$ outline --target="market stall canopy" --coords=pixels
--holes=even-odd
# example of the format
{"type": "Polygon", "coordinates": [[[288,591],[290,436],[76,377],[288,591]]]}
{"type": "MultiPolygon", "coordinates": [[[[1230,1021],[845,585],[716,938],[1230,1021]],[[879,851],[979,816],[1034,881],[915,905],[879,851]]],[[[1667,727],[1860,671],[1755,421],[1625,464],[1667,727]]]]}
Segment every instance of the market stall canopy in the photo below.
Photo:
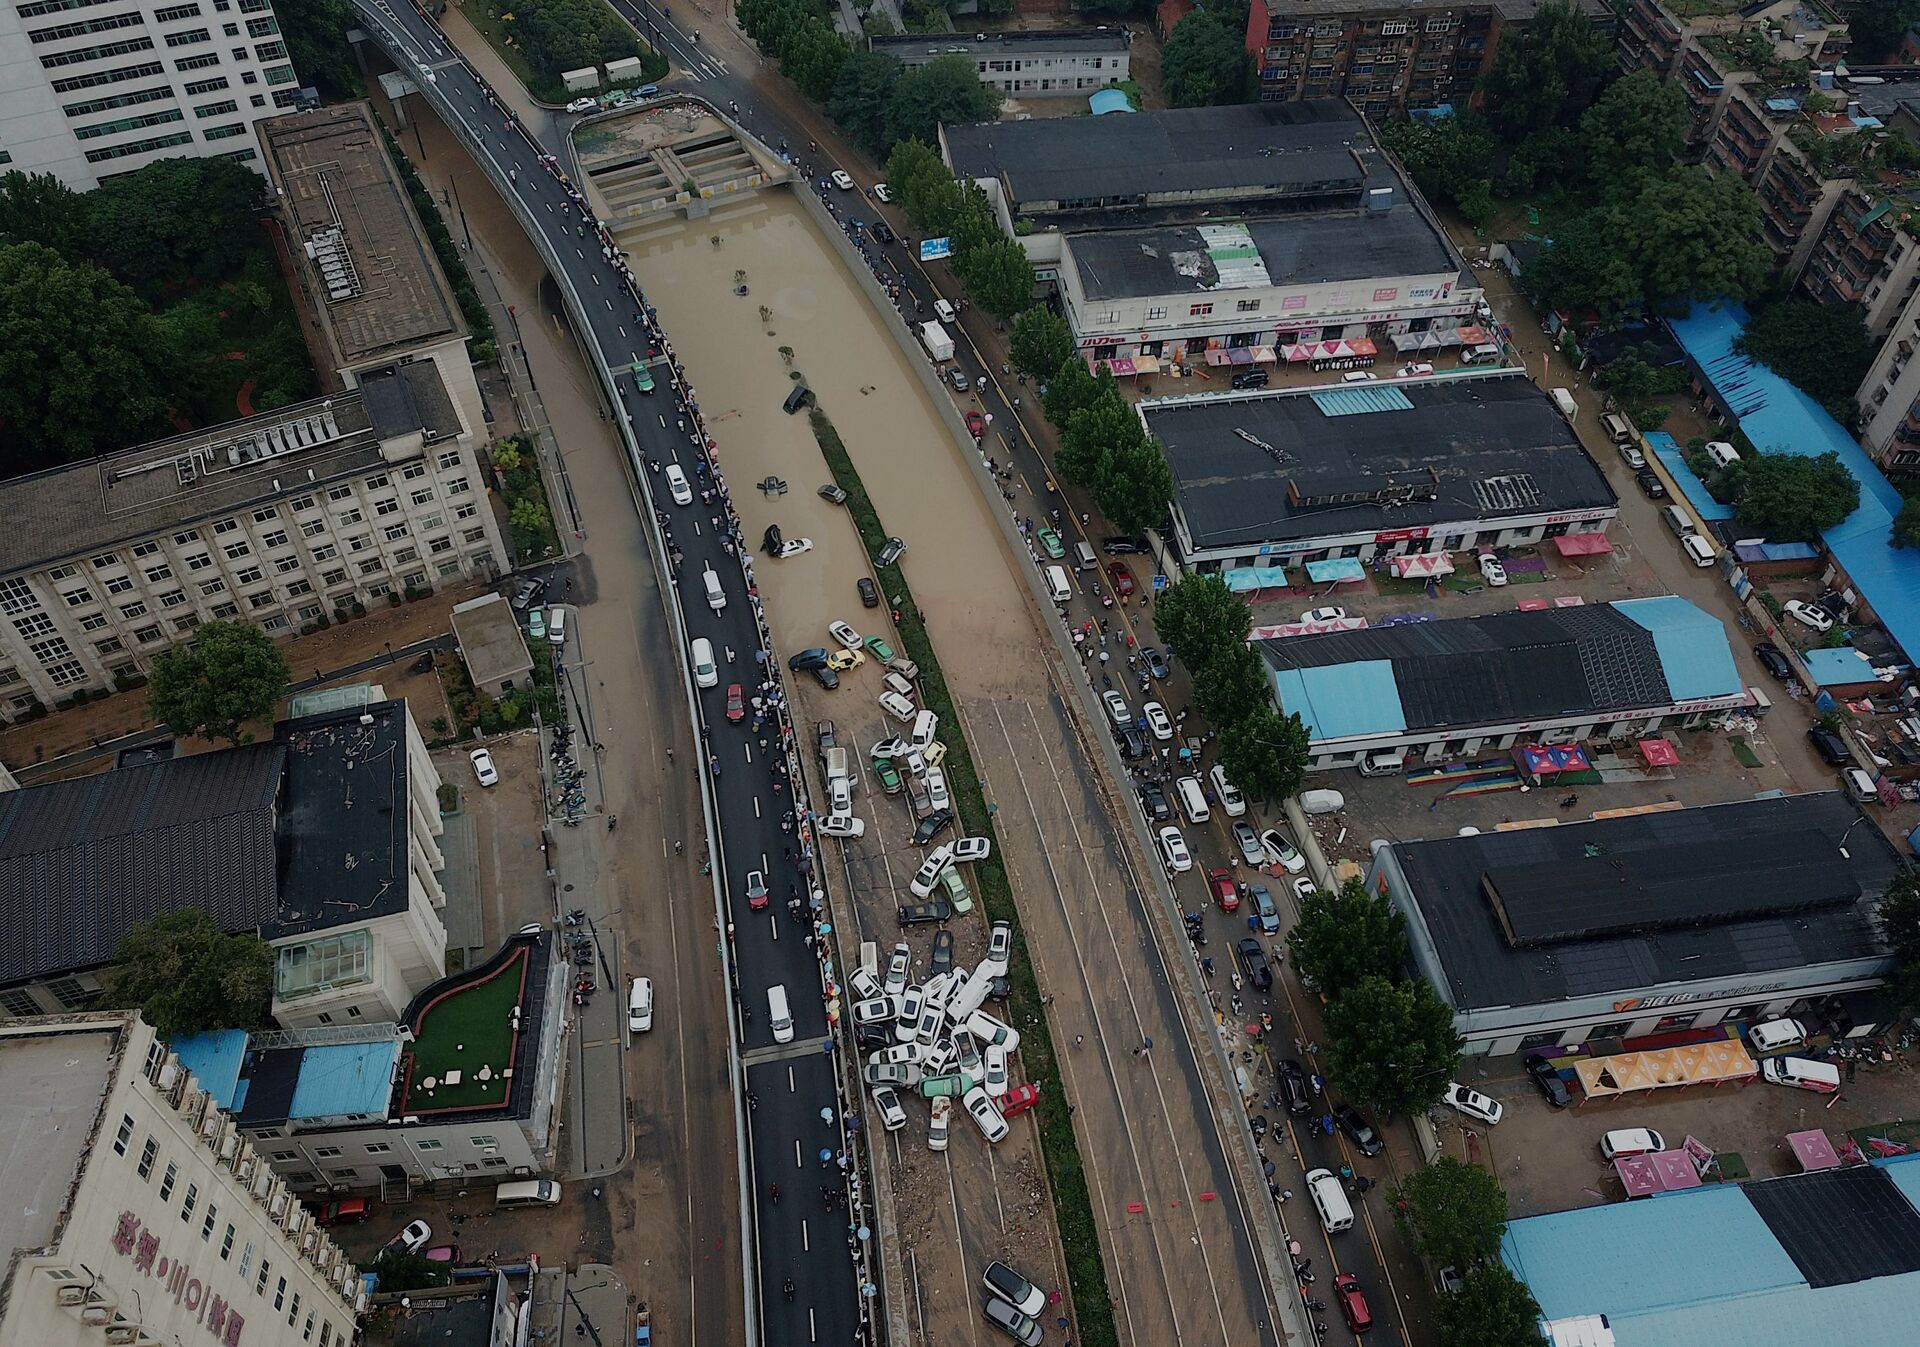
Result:
{"type": "Polygon", "coordinates": [[[1614,1167],[1629,1199],[1701,1186],[1702,1182],[1690,1156],[1680,1150],[1655,1153],[1623,1156],[1614,1161],[1614,1167]]]}
{"type": "MultiPolygon", "coordinates": [[[[1280,353],[1288,362],[1295,362],[1377,355],[1377,347],[1371,340],[1362,338],[1291,344],[1282,347],[1280,353]]],[[[1210,363],[1213,352],[1208,352],[1210,363]]]]}
{"type": "Polygon", "coordinates": [[[1447,553],[1427,554],[1408,554],[1392,556],[1389,560],[1390,567],[1395,575],[1402,578],[1418,578],[1440,576],[1453,573],[1456,567],[1447,553]]]}
{"type": "Polygon", "coordinates": [[[1287,583],[1283,564],[1266,567],[1231,568],[1222,572],[1222,576],[1229,589],[1235,593],[1251,593],[1264,589],[1284,587],[1287,583]]]}
{"type": "Polygon", "coordinates": [[[1608,555],[1613,550],[1609,536],[1603,533],[1591,532],[1563,535],[1553,540],[1556,548],[1562,556],[1608,555]]]}
{"type": "Polygon", "coordinates": [[[1565,772],[1591,770],[1591,765],[1582,748],[1577,745],[1522,745],[1516,751],[1521,767],[1530,775],[1537,778],[1555,775],[1565,772]]]}
{"type": "Polygon", "coordinates": [[[1309,578],[1317,583],[1365,580],[1365,569],[1357,558],[1329,558],[1305,563],[1309,578]]]}
{"type": "Polygon", "coordinates": [[[1742,1043],[1733,1039],[1719,1039],[1644,1052],[1620,1054],[1577,1061],[1573,1066],[1583,1092],[1582,1106],[1592,1101],[1665,1088],[1747,1081],[1758,1076],[1758,1068],[1742,1043]]]}
{"type": "Polygon", "coordinates": [[[1638,741],[1637,746],[1645,762],[1650,766],[1677,766],[1679,761],[1677,752],[1672,744],[1664,738],[1650,738],[1638,741]]]}
{"type": "Polygon", "coordinates": [[[1810,1129],[1787,1134],[1786,1139],[1801,1164],[1803,1172],[1838,1167],[1841,1161],[1826,1133],[1821,1129],[1810,1129]]]}

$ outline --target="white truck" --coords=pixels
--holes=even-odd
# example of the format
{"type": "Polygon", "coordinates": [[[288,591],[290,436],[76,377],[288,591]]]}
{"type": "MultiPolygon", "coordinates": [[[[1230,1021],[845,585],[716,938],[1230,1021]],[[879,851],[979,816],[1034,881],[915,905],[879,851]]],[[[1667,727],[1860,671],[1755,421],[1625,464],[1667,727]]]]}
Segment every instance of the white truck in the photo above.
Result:
{"type": "Polygon", "coordinates": [[[1567,418],[1570,422],[1576,420],[1578,415],[1578,406],[1570,391],[1562,387],[1557,387],[1549,390],[1551,399],[1567,418]]]}
{"type": "Polygon", "coordinates": [[[929,354],[936,363],[954,359],[955,347],[952,339],[941,324],[936,321],[927,321],[919,325],[920,338],[929,354]]]}

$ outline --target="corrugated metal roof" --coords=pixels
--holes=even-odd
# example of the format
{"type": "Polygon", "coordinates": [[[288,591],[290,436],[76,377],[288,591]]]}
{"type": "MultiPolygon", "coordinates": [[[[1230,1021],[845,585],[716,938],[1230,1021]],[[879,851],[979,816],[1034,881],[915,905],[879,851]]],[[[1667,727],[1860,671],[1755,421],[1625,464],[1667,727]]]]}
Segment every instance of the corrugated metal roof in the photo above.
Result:
{"type": "Polygon", "coordinates": [[[1330,417],[1338,417],[1386,411],[1410,411],[1414,405],[1401,389],[1390,386],[1369,385],[1342,388],[1311,394],[1312,400],[1322,413],[1330,417]]]}
{"type": "Polygon", "coordinates": [[[1388,659],[1335,666],[1280,670],[1273,674],[1280,705],[1286,712],[1300,714],[1313,739],[1331,739],[1351,736],[1404,731],[1407,727],[1392,664],[1388,659]]]}
{"type": "Polygon", "coordinates": [[[1668,685],[1676,699],[1687,700],[1725,695],[1739,691],[1745,685],[1733,660],[1724,623],[1678,596],[1659,596],[1615,602],[1612,606],[1625,617],[1651,632],[1668,685]]]}

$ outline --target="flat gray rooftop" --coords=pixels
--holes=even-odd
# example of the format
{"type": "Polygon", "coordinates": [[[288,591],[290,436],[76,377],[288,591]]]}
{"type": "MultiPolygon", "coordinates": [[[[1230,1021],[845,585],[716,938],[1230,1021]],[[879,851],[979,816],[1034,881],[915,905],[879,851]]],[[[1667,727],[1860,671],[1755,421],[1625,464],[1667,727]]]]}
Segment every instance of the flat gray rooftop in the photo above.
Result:
{"type": "Polygon", "coordinates": [[[1509,516],[1610,507],[1618,501],[1604,475],[1547,397],[1521,370],[1299,390],[1141,403],[1148,430],[1161,443],[1175,480],[1175,502],[1197,547],[1216,548],[1509,516]],[[1412,482],[1434,483],[1437,497],[1389,507],[1378,503],[1295,506],[1289,488],[1320,500],[1339,493],[1369,493],[1412,482]]]}
{"type": "MultiPolygon", "coordinates": [[[[1450,248],[1425,215],[1398,191],[1390,209],[1338,208],[1208,227],[1198,225],[1073,233],[1064,241],[1088,299],[1118,299],[1254,288],[1301,286],[1342,281],[1452,273],[1457,269],[1450,248]],[[1235,253],[1230,271],[1223,276],[1202,229],[1243,230],[1259,256],[1257,267],[1235,253]]],[[[1257,321],[1263,326],[1281,321],[1279,314],[1262,314],[1257,321]]]]}
{"type": "Polygon", "coordinates": [[[52,1245],[67,1210],[71,1189],[92,1143],[117,1059],[118,1030],[108,1027],[80,1029],[53,1027],[44,1032],[0,1035],[0,1250],[38,1249],[52,1245]]]}
{"type": "Polygon", "coordinates": [[[1127,50],[1132,43],[1128,29],[1117,26],[1110,28],[1087,28],[986,33],[914,34],[877,35],[868,39],[872,50],[888,53],[905,62],[924,62],[948,55],[961,55],[976,59],[1030,58],[1055,54],[1074,55],[1127,50]]]}
{"type": "Polygon", "coordinates": [[[532,669],[532,658],[517,616],[504,598],[497,594],[490,594],[456,605],[452,611],[452,621],[469,674],[477,688],[489,689],[501,679],[516,678],[532,669]]]}

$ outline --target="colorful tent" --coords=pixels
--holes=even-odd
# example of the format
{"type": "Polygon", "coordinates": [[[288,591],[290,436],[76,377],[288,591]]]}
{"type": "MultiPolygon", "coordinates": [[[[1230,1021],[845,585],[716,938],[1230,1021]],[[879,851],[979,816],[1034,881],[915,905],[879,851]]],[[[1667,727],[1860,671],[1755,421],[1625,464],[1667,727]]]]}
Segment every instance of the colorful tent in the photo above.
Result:
{"type": "Polygon", "coordinates": [[[1638,741],[1637,747],[1648,765],[1657,767],[1676,766],[1679,761],[1677,752],[1671,742],[1663,738],[1650,738],[1638,741]]]}
{"type": "Polygon", "coordinates": [[[1446,575],[1454,572],[1455,567],[1449,555],[1445,553],[1402,554],[1389,557],[1389,565],[1395,575],[1402,578],[1420,578],[1446,575]]]}

